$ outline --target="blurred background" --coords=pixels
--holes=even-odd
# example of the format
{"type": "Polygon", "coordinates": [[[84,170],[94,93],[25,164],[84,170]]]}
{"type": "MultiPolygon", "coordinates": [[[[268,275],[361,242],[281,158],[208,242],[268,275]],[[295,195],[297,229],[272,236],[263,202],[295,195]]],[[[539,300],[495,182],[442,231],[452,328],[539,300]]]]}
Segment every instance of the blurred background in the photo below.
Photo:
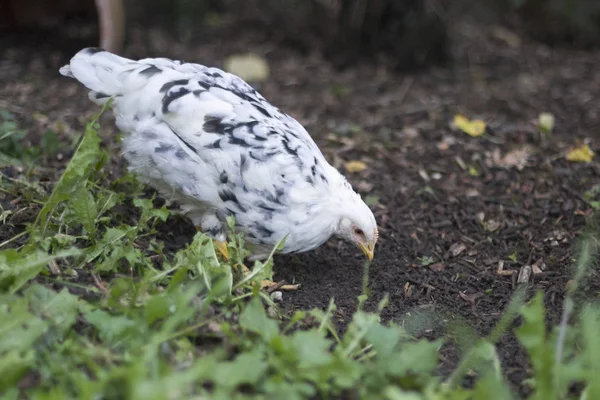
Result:
{"type": "MultiPolygon", "coordinates": [[[[283,44],[305,53],[318,52],[338,68],[367,60],[396,69],[413,69],[427,65],[451,62],[450,44],[453,32],[462,19],[474,19],[485,25],[498,24],[551,46],[574,46],[578,48],[591,48],[598,45],[600,38],[600,2],[593,0],[491,0],[487,1],[451,0],[211,0],[138,1],[128,0],[4,0],[0,5],[0,26],[3,35],[28,34],[52,45],[59,44],[73,48],[96,45],[121,53],[133,52],[138,38],[154,41],[153,30],[162,29],[169,34],[163,41],[185,43],[204,43],[217,37],[244,43],[251,40],[283,44]]],[[[510,41],[508,32],[497,34],[510,41]]],[[[167,51],[169,46],[160,47],[156,50],[167,51]]]]}

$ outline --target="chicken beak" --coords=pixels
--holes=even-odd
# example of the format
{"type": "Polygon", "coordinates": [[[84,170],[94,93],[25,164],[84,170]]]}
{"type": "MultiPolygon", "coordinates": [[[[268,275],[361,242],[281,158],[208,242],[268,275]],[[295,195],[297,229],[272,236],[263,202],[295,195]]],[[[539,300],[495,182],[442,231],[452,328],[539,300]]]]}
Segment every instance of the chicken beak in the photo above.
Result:
{"type": "Polygon", "coordinates": [[[225,260],[229,260],[229,253],[227,247],[227,243],[225,242],[215,241],[215,246],[217,249],[225,259],[225,260]]]}
{"type": "Polygon", "coordinates": [[[372,262],[374,255],[374,244],[370,244],[366,245],[364,243],[360,243],[358,244],[360,248],[368,258],[370,262],[371,260],[372,262]]]}

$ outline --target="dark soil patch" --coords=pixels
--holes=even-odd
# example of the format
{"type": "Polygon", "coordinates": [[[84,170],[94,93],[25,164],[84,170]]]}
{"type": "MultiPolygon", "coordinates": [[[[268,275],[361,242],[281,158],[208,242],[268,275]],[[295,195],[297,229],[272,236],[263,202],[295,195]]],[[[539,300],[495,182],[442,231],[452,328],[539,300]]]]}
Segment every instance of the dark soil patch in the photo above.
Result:
{"type": "MultiPolygon", "coordinates": [[[[431,69],[415,75],[397,75],[369,66],[351,68],[339,73],[317,55],[302,57],[255,34],[206,35],[200,43],[176,43],[160,30],[132,28],[127,57],[166,56],[219,66],[229,53],[250,51],[265,55],[271,64],[272,78],[259,89],[268,99],[304,124],[337,167],[342,168],[343,161],[361,159],[369,168],[348,178],[364,194],[380,197],[374,209],[381,228],[381,237],[370,272],[370,296],[368,307],[373,308],[387,292],[391,298],[382,318],[403,323],[411,331],[430,338],[446,334],[449,321],[466,320],[479,335],[491,331],[517,287],[517,275],[521,267],[539,262],[546,270],[525,283],[531,292],[543,289],[550,323],[558,321],[577,239],[592,209],[583,194],[600,181],[600,163],[580,164],[566,162],[561,154],[578,139],[590,139],[597,148],[600,119],[600,73],[597,67],[600,54],[551,49],[522,39],[520,44],[509,41],[493,26],[482,27],[463,19],[452,26],[455,62],[454,69],[431,69]],[[449,122],[455,113],[484,118],[489,127],[487,136],[475,139],[450,129],[449,122]],[[543,145],[532,122],[545,110],[556,116],[556,131],[543,145]],[[501,166],[504,155],[529,144],[530,157],[523,169],[501,166]],[[500,261],[513,275],[498,275],[497,270],[500,261]]],[[[62,47],[28,42],[12,35],[0,38],[0,47],[8,49],[0,66],[0,107],[15,113],[29,130],[33,144],[48,127],[56,130],[67,142],[98,109],[85,100],[84,90],[75,83],[58,76],[57,69],[72,55],[62,47]]],[[[343,328],[355,310],[362,285],[364,259],[355,248],[333,241],[312,253],[276,257],[276,278],[303,284],[300,291],[283,295],[286,310],[327,307],[332,296],[338,305],[334,320],[343,328]]],[[[512,335],[505,336],[497,347],[509,381],[524,394],[528,390],[521,384],[528,375],[526,356],[512,335]]],[[[193,234],[192,226],[172,219],[160,229],[169,249],[179,249],[193,234]]],[[[452,344],[444,349],[443,374],[455,366],[460,353],[452,344]]],[[[595,299],[600,291],[600,281],[595,271],[581,295],[595,299]]],[[[112,117],[105,115],[101,122],[106,145],[114,146],[112,117]]],[[[0,230],[2,242],[22,229],[21,221],[8,221],[16,227],[0,230]]],[[[121,171],[115,149],[115,172],[121,171]]]]}

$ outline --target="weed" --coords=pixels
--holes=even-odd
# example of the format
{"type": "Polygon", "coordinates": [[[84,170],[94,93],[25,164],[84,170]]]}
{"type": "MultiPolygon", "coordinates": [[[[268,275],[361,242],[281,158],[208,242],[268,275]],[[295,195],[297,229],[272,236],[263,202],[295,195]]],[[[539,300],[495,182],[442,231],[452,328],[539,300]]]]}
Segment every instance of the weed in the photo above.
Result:
{"type": "MultiPolygon", "coordinates": [[[[523,322],[515,332],[532,360],[531,399],[567,398],[570,385],[576,382],[583,387],[582,398],[600,398],[600,385],[596,377],[600,367],[599,310],[590,304],[576,307],[573,297],[595,256],[596,242],[592,235],[584,240],[577,260],[575,276],[565,303],[565,313],[559,326],[547,330],[541,293],[525,304],[525,292],[519,291],[492,332],[484,338],[477,338],[469,327],[459,323],[455,336],[461,340],[462,360],[448,377],[437,375],[440,348],[446,340],[417,340],[399,325],[381,323],[379,315],[388,302],[386,296],[374,313],[363,310],[369,294],[368,262],[358,308],[345,332],[339,333],[331,321],[336,308],[333,299],[326,310],[297,311],[294,315],[271,317],[264,305],[277,309],[269,297],[257,289],[261,280],[272,276],[273,258],[252,264],[249,275],[240,274],[239,266],[248,254],[241,234],[235,231],[229,238],[230,262],[220,258],[210,237],[198,232],[190,243],[173,254],[165,254],[156,230],[172,216],[168,209],[142,194],[142,187],[130,174],[108,184],[104,171],[108,157],[101,148],[96,119],[88,125],[75,153],[49,195],[34,182],[3,179],[3,192],[42,203],[36,218],[16,236],[27,241],[11,240],[16,247],[0,250],[0,392],[4,398],[77,398],[172,399],[195,398],[227,399],[274,398],[445,399],[512,399],[494,346],[520,314],[523,322]],[[471,389],[461,386],[466,373],[479,377],[471,389]]],[[[8,222],[16,211],[0,210],[0,219],[8,222]]],[[[16,142],[1,148],[15,156],[16,142]]],[[[433,262],[426,255],[419,260],[423,266],[433,262]]]]}

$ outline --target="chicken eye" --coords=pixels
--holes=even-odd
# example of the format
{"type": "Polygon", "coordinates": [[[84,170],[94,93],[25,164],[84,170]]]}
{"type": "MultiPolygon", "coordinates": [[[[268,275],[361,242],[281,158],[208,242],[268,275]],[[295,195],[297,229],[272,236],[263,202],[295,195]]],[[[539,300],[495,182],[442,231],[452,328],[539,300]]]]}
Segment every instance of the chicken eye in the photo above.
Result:
{"type": "Polygon", "coordinates": [[[363,230],[359,228],[355,228],[354,231],[355,234],[358,235],[364,235],[364,234],[363,230]]]}

